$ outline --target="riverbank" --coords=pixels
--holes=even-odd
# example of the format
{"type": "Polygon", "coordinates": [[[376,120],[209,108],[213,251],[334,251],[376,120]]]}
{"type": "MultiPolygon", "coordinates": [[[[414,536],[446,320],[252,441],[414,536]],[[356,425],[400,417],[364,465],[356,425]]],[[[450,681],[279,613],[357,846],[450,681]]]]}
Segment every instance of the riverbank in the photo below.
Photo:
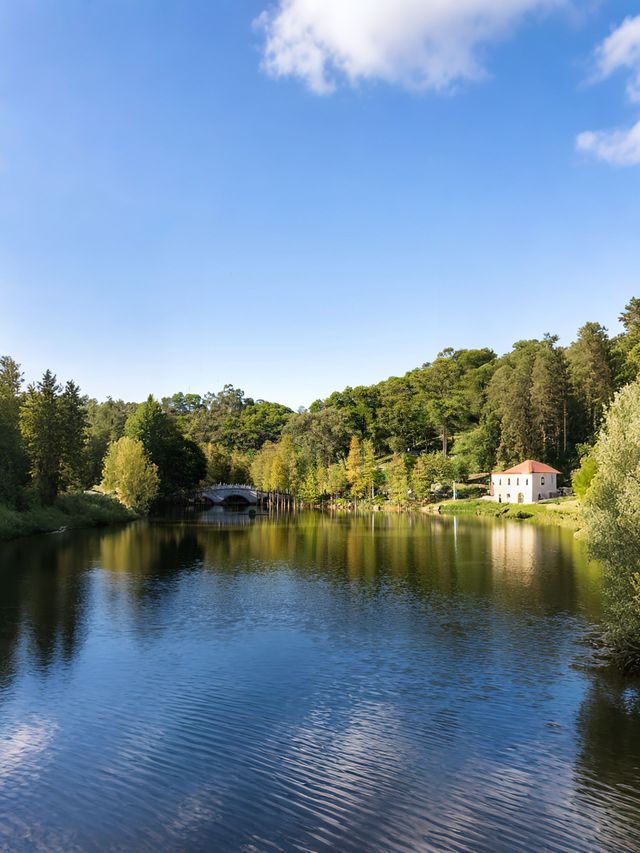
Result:
{"type": "Polygon", "coordinates": [[[578,530],[581,526],[581,512],[579,502],[574,498],[561,498],[534,504],[521,505],[515,504],[504,504],[486,500],[467,500],[447,501],[424,508],[424,512],[433,512],[443,515],[466,516],[470,515],[536,523],[536,524],[561,526],[578,530]]]}
{"type": "Polygon", "coordinates": [[[114,499],[105,495],[80,493],[60,496],[51,507],[38,506],[23,510],[16,510],[0,505],[0,541],[5,541],[39,533],[48,533],[64,529],[98,527],[129,521],[136,518],[135,514],[114,499]]]}

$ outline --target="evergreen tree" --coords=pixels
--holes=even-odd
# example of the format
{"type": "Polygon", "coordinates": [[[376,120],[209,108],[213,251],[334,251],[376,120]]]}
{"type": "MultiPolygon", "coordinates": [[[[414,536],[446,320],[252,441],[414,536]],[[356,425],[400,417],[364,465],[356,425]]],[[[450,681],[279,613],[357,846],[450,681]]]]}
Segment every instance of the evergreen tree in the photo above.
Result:
{"type": "Polygon", "coordinates": [[[579,331],[577,340],[567,350],[570,378],[575,397],[581,409],[582,430],[580,438],[587,441],[591,440],[597,431],[605,407],[610,401],[615,390],[610,342],[605,328],[595,322],[586,323],[579,331]]]}
{"type": "Polygon", "coordinates": [[[627,305],[619,318],[624,328],[624,334],[617,338],[615,347],[619,362],[618,367],[619,379],[621,383],[630,382],[640,375],[640,299],[634,296],[627,305]]]}
{"type": "Polygon", "coordinates": [[[0,503],[15,504],[21,488],[26,482],[28,475],[28,463],[20,431],[19,419],[22,379],[22,375],[19,365],[7,355],[0,358],[0,503]]]}
{"type": "Polygon", "coordinates": [[[21,391],[23,380],[23,375],[19,364],[9,356],[0,356],[0,398],[7,399],[18,400],[21,391]]]}
{"type": "Polygon", "coordinates": [[[59,402],[60,388],[55,375],[47,369],[40,383],[29,385],[20,415],[20,427],[30,461],[31,477],[40,500],[46,505],[54,501],[59,492],[61,480],[61,468],[64,450],[63,424],[59,402]]]}
{"type": "Polygon", "coordinates": [[[536,455],[536,433],[534,425],[531,396],[533,367],[540,345],[539,341],[520,341],[515,344],[513,349],[493,375],[488,392],[488,409],[500,422],[500,438],[497,454],[499,464],[508,465],[536,455]]]}
{"type": "Polygon", "coordinates": [[[533,364],[531,378],[531,409],[532,421],[535,432],[534,441],[534,455],[542,460],[558,462],[567,452],[569,407],[568,392],[568,369],[564,353],[557,345],[558,337],[547,335],[537,353],[533,364]]]}
{"type": "Polygon", "coordinates": [[[80,388],[72,381],[68,381],[59,399],[59,407],[60,427],[62,435],[62,460],[61,481],[64,486],[78,488],[84,485],[87,468],[86,446],[87,442],[87,423],[86,402],[80,395],[80,388]]]}

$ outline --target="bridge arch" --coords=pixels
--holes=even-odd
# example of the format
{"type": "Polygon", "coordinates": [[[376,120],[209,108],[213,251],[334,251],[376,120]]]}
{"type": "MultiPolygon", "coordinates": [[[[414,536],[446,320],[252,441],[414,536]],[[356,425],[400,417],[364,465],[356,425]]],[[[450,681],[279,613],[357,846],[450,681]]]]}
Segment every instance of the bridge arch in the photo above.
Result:
{"type": "Polygon", "coordinates": [[[260,496],[255,487],[244,484],[219,484],[207,487],[201,490],[202,497],[215,505],[230,505],[234,504],[251,505],[258,505],[260,496]]]}

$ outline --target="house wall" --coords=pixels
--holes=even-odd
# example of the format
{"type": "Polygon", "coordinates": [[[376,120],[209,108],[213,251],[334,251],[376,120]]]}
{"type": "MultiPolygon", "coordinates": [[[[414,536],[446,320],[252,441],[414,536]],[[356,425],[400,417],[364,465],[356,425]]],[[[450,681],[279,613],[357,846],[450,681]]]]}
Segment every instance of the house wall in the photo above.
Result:
{"type": "Polygon", "coordinates": [[[557,495],[557,474],[528,474],[492,475],[491,479],[493,499],[505,503],[534,503],[557,495]],[[521,501],[518,496],[522,495],[521,501]]]}

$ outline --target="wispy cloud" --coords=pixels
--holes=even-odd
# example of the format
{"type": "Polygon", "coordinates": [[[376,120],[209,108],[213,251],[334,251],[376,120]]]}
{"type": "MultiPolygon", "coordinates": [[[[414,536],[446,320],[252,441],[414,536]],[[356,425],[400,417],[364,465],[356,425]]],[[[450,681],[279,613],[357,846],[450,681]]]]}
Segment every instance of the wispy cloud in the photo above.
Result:
{"type": "Polygon", "coordinates": [[[634,165],[640,165],[640,121],[630,128],[605,131],[587,131],[577,135],[576,146],[579,151],[593,155],[600,160],[619,166],[634,165]]]}
{"type": "Polygon", "coordinates": [[[444,91],[461,81],[481,79],[486,73],[479,53],[486,45],[506,36],[529,14],[566,5],[565,0],[414,0],[278,0],[275,7],[259,17],[257,24],[265,34],[263,68],[275,77],[293,76],[301,79],[317,94],[330,94],[342,80],[352,85],[366,80],[379,80],[411,88],[444,91]]]}
{"type": "MultiPolygon", "coordinates": [[[[623,70],[629,73],[626,88],[627,96],[632,103],[640,103],[640,15],[633,17],[628,17],[596,48],[594,82],[606,80],[615,73],[623,70]]],[[[640,165],[640,121],[631,127],[608,130],[586,131],[578,135],[576,142],[577,150],[590,154],[602,161],[621,166],[640,165]]]]}
{"type": "Polygon", "coordinates": [[[627,84],[627,92],[629,99],[633,102],[640,102],[640,15],[633,18],[629,17],[625,19],[621,25],[610,34],[596,50],[597,79],[603,80],[620,70],[627,70],[630,74],[627,84]]]}

